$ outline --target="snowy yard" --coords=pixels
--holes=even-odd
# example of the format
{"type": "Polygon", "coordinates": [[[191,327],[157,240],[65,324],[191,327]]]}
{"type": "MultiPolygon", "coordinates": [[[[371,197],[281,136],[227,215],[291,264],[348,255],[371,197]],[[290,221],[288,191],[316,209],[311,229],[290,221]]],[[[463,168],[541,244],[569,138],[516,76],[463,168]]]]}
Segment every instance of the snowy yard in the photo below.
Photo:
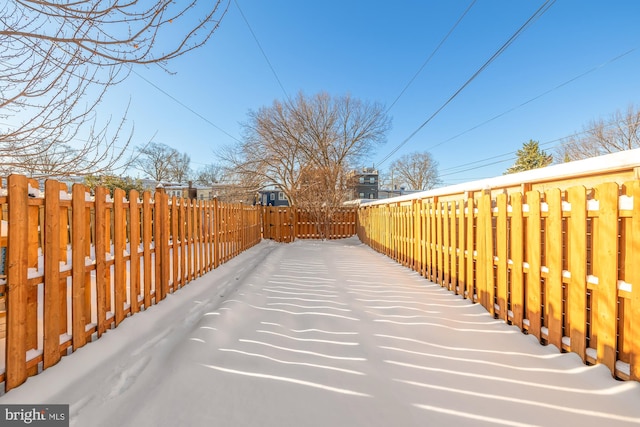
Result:
{"type": "Polygon", "coordinates": [[[355,238],[329,241],[300,241],[285,245],[264,241],[121,325],[0,398],[0,403],[70,403],[71,426],[303,426],[546,425],[640,425],[640,383],[615,381],[604,366],[584,366],[575,354],[560,354],[555,347],[539,345],[535,339],[491,317],[479,304],[472,304],[368,248],[355,238]]]}

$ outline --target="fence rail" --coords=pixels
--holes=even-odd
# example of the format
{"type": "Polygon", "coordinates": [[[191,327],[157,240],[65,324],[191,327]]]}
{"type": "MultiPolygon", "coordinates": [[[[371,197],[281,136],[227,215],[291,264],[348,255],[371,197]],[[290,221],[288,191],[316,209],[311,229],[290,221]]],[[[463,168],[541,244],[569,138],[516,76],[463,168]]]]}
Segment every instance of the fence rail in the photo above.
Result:
{"type": "Polygon", "coordinates": [[[640,183],[636,166],[623,170],[589,175],[588,182],[600,182],[589,189],[572,179],[557,180],[555,188],[551,177],[542,184],[537,183],[455,193],[460,187],[419,194],[412,199],[407,198],[361,206],[358,215],[358,236],[365,243],[462,297],[481,304],[494,316],[519,327],[545,344],[552,344],[563,351],[575,352],[587,363],[604,363],[617,378],[640,380],[640,183]]]}
{"type": "Polygon", "coordinates": [[[0,321],[4,320],[6,331],[0,331],[0,342],[4,343],[5,365],[0,371],[0,381],[4,381],[6,391],[18,386],[30,376],[57,363],[62,357],[117,326],[127,317],[158,303],[171,293],[259,242],[261,237],[259,208],[245,205],[171,198],[162,191],[139,193],[133,189],[127,199],[123,190],[116,189],[112,198],[106,188],[97,188],[93,197],[83,184],[74,184],[70,195],[65,185],[53,180],[46,180],[43,194],[38,189],[38,183],[18,174],[7,178],[7,188],[0,192],[3,236],[0,245],[4,257],[0,279],[0,321]]]}

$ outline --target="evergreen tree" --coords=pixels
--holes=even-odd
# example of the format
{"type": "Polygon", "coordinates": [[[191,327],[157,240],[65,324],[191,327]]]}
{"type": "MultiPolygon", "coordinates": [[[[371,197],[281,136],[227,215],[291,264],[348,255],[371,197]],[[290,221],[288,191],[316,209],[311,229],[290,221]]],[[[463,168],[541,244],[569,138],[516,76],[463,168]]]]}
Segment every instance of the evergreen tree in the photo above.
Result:
{"type": "Polygon", "coordinates": [[[507,169],[504,174],[508,174],[520,172],[533,169],[545,167],[552,163],[553,157],[540,149],[538,141],[529,140],[531,141],[523,144],[522,148],[517,151],[517,159],[513,166],[507,169]]]}

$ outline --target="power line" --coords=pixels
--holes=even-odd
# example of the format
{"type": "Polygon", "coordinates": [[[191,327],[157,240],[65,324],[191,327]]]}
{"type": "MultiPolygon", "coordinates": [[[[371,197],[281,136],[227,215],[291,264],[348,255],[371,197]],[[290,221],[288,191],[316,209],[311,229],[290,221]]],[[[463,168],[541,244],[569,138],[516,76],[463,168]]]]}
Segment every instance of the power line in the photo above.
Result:
{"type": "Polygon", "coordinates": [[[132,68],[130,69],[133,73],[153,87],[168,97],[178,104],[192,113],[201,119],[237,142],[241,142],[239,139],[224,130],[199,113],[176,98],[152,82],[140,74],[132,68]]]}
{"type": "Polygon", "coordinates": [[[479,75],[496,59],[531,25],[539,18],[548,11],[551,6],[555,3],[555,0],[546,0],[544,4],[538,8],[520,28],[493,54],[467,81],[452,95],[429,117],[414,131],[404,140],[399,144],[377,164],[378,166],[384,163],[409,141],[437,115],[454,99],[479,75]]]}
{"type": "Polygon", "coordinates": [[[594,72],[616,61],[637,50],[639,47],[635,47],[619,55],[582,73],[538,95],[520,104],[470,128],[428,148],[427,150],[430,150],[455,139],[499,118],[540,98],[573,82],[594,72]]]}
{"type": "Polygon", "coordinates": [[[453,32],[459,24],[476,2],[476,0],[473,0],[462,14],[436,47],[424,62],[418,70],[405,86],[389,107],[387,108],[386,113],[388,113],[410,86],[426,66],[453,32]]]}
{"type": "MultiPolygon", "coordinates": [[[[451,172],[439,175],[440,177],[454,175],[460,173],[479,169],[497,164],[515,160],[518,157],[513,157],[517,152],[517,150],[482,159],[443,169],[442,171],[451,171],[451,172]],[[506,156],[511,156],[509,158],[501,160],[497,160],[489,163],[485,163],[480,165],[458,170],[457,169],[492,160],[498,159],[506,156]]],[[[546,146],[552,144],[557,144],[549,148],[558,147],[568,140],[590,132],[596,129],[596,126],[588,129],[585,129],[579,132],[575,132],[569,135],[544,142],[539,144],[540,147],[546,146]]],[[[603,126],[608,127],[620,124],[621,122],[617,120],[611,120],[603,126]]]]}
{"type": "Polygon", "coordinates": [[[237,0],[233,0],[249,30],[261,52],[267,63],[275,78],[277,82],[284,94],[287,99],[289,99],[289,96],[270,61],[252,28],[244,14],[237,0]]]}

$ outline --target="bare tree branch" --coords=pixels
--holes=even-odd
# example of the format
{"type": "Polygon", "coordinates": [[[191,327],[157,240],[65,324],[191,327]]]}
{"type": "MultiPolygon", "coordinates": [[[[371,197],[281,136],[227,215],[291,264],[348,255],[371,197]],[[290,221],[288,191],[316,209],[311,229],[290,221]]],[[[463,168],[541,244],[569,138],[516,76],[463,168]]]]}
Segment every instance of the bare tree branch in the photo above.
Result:
{"type": "Polygon", "coordinates": [[[432,189],[441,182],[439,176],[437,168],[438,164],[429,152],[415,152],[413,153],[404,155],[393,162],[389,168],[391,172],[395,177],[395,181],[400,183],[407,184],[413,190],[425,190],[432,189]]]}
{"type": "Polygon", "coordinates": [[[95,112],[109,88],[126,79],[132,66],[139,64],[156,64],[166,69],[168,61],[203,45],[218,27],[228,7],[228,1],[183,1],[162,0],[149,2],[110,0],[81,0],[66,2],[39,0],[9,0],[0,5],[0,159],[4,168],[17,168],[32,157],[52,150],[59,154],[58,146],[70,147],[69,151],[77,154],[79,168],[67,169],[67,173],[103,172],[127,164],[126,152],[132,135],[123,138],[126,114],[114,121],[116,131],[110,131],[113,118],[99,119],[95,112]]]}
{"type": "Polygon", "coordinates": [[[573,161],[636,148],[640,148],[640,109],[629,106],[625,112],[616,111],[607,122],[601,119],[590,121],[579,135],[566,139],[558,148],[556,157],[561,161],[573,161]]]}

